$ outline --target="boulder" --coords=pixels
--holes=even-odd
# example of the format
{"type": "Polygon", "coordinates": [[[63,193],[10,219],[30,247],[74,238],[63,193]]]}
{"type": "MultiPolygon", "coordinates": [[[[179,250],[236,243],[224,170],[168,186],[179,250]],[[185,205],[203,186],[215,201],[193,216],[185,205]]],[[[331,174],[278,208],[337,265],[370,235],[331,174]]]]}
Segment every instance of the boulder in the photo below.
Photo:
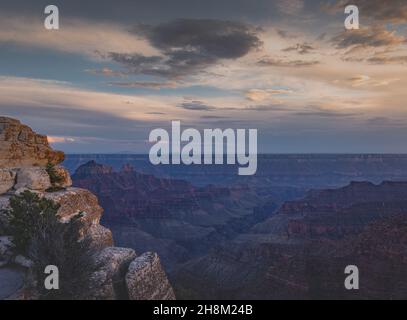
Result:
{"type": "Polygon", "coordinates": [[[72,182],[71,177],[67,169],[61,166],[55,166],[53,169],[55,174],[60,178],[60,181],[54,183],[53,186],[63,188],[67,188],[72,186],[72,182]]]}
{"type": "Polygon", "coordinates": [[[113,300],[114,299],[127,299],[127,295],[125,283],[125,276],[131,261],[135,260],[136,254],[134,250],[126,248],[109,247],[102,250],[97,257],[97,263],[100,267],[98,271],[94,273],[91,279],[91,299],[113,300]]]}
{"type": "Polygon", "coordinates": [[[67,222],[73,217],[82,212],[83,214],[83,221],[85,222],[86,228],[90,228],[93,225],[98,225],[102,214],[103,210],[99,205],[97,197],[89,191],[85,189],[75,188],[67,188],[66,190],[62,190],[57,192],[47,193],[43,194],[45,198],[52,200],[60,205],[60,210],[59,208],[58,214],[62,222],[67,222]]]}
{"type": "Polygon", "coordinates": [[[25,168],[18,169],[17,176],[17,182],[15,186],[16,191],[17,190],[22,188],[26,188],[32,190],[40,191],[44,191],[51,187],[50,178],[45,168],[39,167],[29,167],[25,168]]]}
{"type": "Polygon", "coordinates": [[[5,193],[12,189],[15,183],[16,174],[15,171],[14,171],[7,169],[0,169],[0,195],[5,193]]]}
{"type": "Polygon", "coordinates": [[[114,246],[114,243],[112,233],[110,229],[106,228],[101,225],[94,225],[88,230],[87,234],[92,240],[92,242],[96,248],[96,249],[100,250],[105,248],[114,246]]]}
{"type": "Polygon", "coordinates": [[[175,300],[175,295],[173,290],[161,265],[159,257],[156,253],[146,253],[138,257],[132,262],[126,275],[126,284],[130,301],[131,300],[175,300]]]}
{"type": "Polygon", "coordinates": [[[55,165],[61,163],[64,159],[64,152],[53,150],[49,145],[47,137],[36,133],[32,129],[27,126],[22,124],[18,120],[6,117],[0,117],[0,168],[13,168],[22,167],[41,166],[45,167],[49,162],[55,165]]]}
{"type": "Polygon", "coordinates": [[[7,265],[10,261],[13,255],[13,250],[14,246],[12,242],[12,238],[7,236],[0,236],[0,267],[7,265]]]}

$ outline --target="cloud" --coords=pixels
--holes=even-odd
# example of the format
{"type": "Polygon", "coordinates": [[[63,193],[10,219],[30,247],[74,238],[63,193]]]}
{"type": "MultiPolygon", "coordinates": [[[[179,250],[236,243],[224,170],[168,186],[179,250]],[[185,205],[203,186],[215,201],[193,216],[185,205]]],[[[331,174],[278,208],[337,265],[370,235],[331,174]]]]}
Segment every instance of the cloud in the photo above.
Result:
{"type": "Polygon", "coordinates": [[[287,107],[282,105],[256,105],[254,106],[249,106],[245,108],[245,110],[252,111],[264,112],[271,111],[283,111],[285,112],[290,110],[291,109],[287,107]]]}
{"type": "Polygon", "coordinates": [[[171,81],[165,82],[150,82],[134,81],[132,82],[109,82],[109,85],[121,87],[134,88],[145,88],[158,90],[164,88],[177,88],[179,83],[171,81]]]}
{"type": "Polygon", "coordinates": [[[52,144],[61,143],[71,143],[75,142],[75,138],[70,137],[58,136],[48,136],[48,142],[52,144]]]}
{"type": "Polygon", "coordinates": [[[298,36],[294,34],[293,34],[290,32],[277,28],[276,27],[276,32],[281,38],[286,39],[293,39],[298,38],[298,36]]]}
{"type": "Polygon", "coordinates": [[[217,109],[216,107],[210,106],[201,101],[193,100],[191,101],[186,101],[178,105],[178,107],[188,110],[199,111],[212,111],[217,109]]]}
{"type": "Polygon", "coordinates": [[[301,55],[306,54],[312,53],[315,49],[311,44],[304,42],[302,43],[297,43],[296,45],[288,47],[282,50],[282,51],[287,52],[296,52],[301,55]]]}
{"type": "Polygon", "coordinates": [[[252,90],[248,90],[245,94],[245,96],[247,100],[257,102],[265,100],[273,96],[278,95],[284,95],[291,94],[294,92],[290,90],[278,89],[269,89],[265,90],[261,89],[250,89],[252,90]]]}
{"type": "Polygon", "coordinates": [[[204,115],[199,118],[209,120],[214,119],[212,120],[224,119],[228,117],[221,116],[205,115],[204,115]]]}
{"type": "Polygon", "coordinates": [[[335,44],[336,48],[341,49],[353,47],[365,47],[363,48],[372,47],[383,47],[396,46],[401,44],[406,43],[406,38],[401,36],[397,36],[394,31],[389,31],[381,27],[376,27],[372,28],[367,28],[356,30],[349,31],[345,31],[333,37],[331,41],[335,44]]]}
{"type": "Polygon", "coordinates": [[[288,15],[296,15],[300,13],[303,10],[304,6],[304,1],[302,0],[276,0],[276,5],[280,12],[281,12],[288,15]]]}
{"type": "Polygon", "coordinates": [[[174,21],[153,26],[147,25],[140,25],[135,30],[136,34],[144,36],[155,47],[164,52],[168,52],[180,50],[184,51],[201,52],[219,58],[231,59],[241,57],[245,55],[251,50],[260,46],[261,42],[257,36],[254,29],[240,22],[216,20],[204,19],[180,19],[174,21]]]}
{"type": "Polygon", "coordinates": [[[365,18],[374,20],[375,21],[396,23],[400,23],[402,24],[407,22],[407,2],[404,0],[394,0],[390,1],[376,0],[340,0],[335,3],[331,5],[330,4],[326,5],[326,8],[334,12],[343,12],[344,8],[348,5],[354,5],[358,6],[361,16],[365,18]]]}
{"type": "Polygon", "coordinates": [[[313,60],[301,60],[299,59],[293,60],[285,58],[281,59],[282,58],[276,58],[264,57],[257,62],[258,65],[263,66],[287,67],[307,67],[314,66],[320,63],[319,61],[313,60]]]}
{"type": "Polygon", "coordinates": [[[310,117],[315,118],[313,117],[328,118],[349,118],[361,115],[361,113],[353,112],[342,112],[342,111],[326,109],[322,107],[316,106],[311,106],[305,109],[305,111],[301,111],[293,113],[293,115],[297,116],[306,117],[310,117]]]}
{"type": "Polygon", "coordinates": [[[83,116],[85,111],[89,113],[80,122],[84,122],[93,123],[91,112],[98,112],[102,114],[128,119],[129,121],[134,120],[146,121],[149,120],[148,116],[144,116],[145,112],[160,112],[172,106],[172,101],[175,105],[176,98],[166,97],[164,99],[148,96],[142,96],[126,95],[102,92],[82,89],[74,86],[70,83],[57,81],[14,77],[0,77],[0,110],[7,108],[27,108],[20,113],[24,115],[37,108],[33,115],[49,117],[54,114],[56,117],[60,116],[61,120],[66,119],[78,119],[75,113],[81,111],[83,116]],[[41,108],[45,112],[38,113],[41,108]]]}
{"type": "Polygon", "coordinates": [[[407,38],[404,36],[397,35],[396,31],[390,31],[380,26],[343,32],[333,37],[331,41],[339,51],[339,53],[344,61],[357,62],[361,62],[365,61],[374,64],[401,64],[405,62],[400,52],[406,53],[407,38]]]}
{"type": "Polygon", "coordinates": [[[396,78],[390,79],[385,79],[379,80],[373,79],[369,76],[361,74],[358,74],[358,75],[351,76],[353,77],[347,79],[350,83],[352,87],[374,87],[387,86],[395,82],[401,80],[396,78]]]}
{"type": "Polygon", "coordinates": [[[387,55],[375,54],[374,56],[367,59],[367,61],[373,64],[407,64],[407,55],[387,55]]]}
{"type": "Polygon", "coordinates": [[[86,72],[97,75],[101,75],[111,77],[124,77],[128,75],[128,74],[122,71],[119,71],[113,70],[107,67],[106,67],[99,70],[100,69],[86,69],[85,72],[86,72]]]}
{"type": "Polygon", "coordinates": [[[262,44],[254,28],[239,22],[203,19],[180,19],[175,21],[154,25],[139,25],[134,30],[135,34],[144,38],[154,47],[161,52],[161,55],[148,56],[137,54],[123,54],[112,52],[108,56],[115,61],[124,65],[134,74],[142,74],[153,75],[170,78],[177,78],[200,72],[223,59],[236,59],[244,56],[252,50],[259,48],[262,44]]]}
{"type": "Polygon", "coordinates": [[[398,120],[392,119],[388,117],[383,116],[379,116],[377,117],[371,118],[366,121],[367,125],[371,126],[382,127],[405,127],[405,121],[403,120],[398,120]]]}
{"type": "Polygon", "coordinates": [[[64,17],[62,27],[56,32],[51,32],[44,29],[43,20],[27,16],[9,15],[0,14],[0,43],[13,43],[35,47],[45,48],[65,52],[83,54],[95,58],[100,58],[98,52],[103,53],[111,51],[120,52],[126,52],[130,51],[148,55],[157,54],[157,50],[150,45],[147,41],[131,33],[123,26],[119,24],[107,23],[74,19],[68,17],[64,17]]]}

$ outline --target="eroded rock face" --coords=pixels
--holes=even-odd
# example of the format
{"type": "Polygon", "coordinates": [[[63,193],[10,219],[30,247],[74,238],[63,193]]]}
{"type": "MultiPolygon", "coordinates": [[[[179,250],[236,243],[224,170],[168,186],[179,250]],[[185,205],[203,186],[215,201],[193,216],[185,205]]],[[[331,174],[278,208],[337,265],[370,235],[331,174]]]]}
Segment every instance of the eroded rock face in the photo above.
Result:
{"type": "Polygon", "coordinates": [[[171,286],[164,272],[157,254],[153,253],[145,253],[132,262],[126,275],[126,283],[130,300],[175,300],[175,295],[171,286]]]}
{"type": "MultiPolygon", "coordinates": [[[[133,249],[113,247],[112,231],[99,224],[103,210],[99,204],[96,196],[86,189],[72,188],[72,181],[69,173],[65,168],[56,165],[65,159],[62,152],[52,150],[45,136],[38,135],[28,127],[13,119],[0,117],[0,298],[10,296],[14,299],[37,299],[39,295],[25,293],[30,291],[30,285],[24,286],[18,277],[11,279],[12,273],[5,269],[5,266],[19,270],[18,275],[25,273],[30,274],[30,270],[33,266],[30,260],[21,255],[21,252],[14,252],[11,238],[6,235],[9,230],[10,217],[8,211],[11,197],[28,190],[57,203],[60,207],[57,213],[62,223],[68,222],[74,217],[80,215],[83,225],[80,236],[91,238],[98,266],[98,271],[94,273],[91,279],[92,286],[88,295],[90,299],[129,299],[126,283],[126,276],[129,270],[129,265],[136,259],[136,254],[133,249]],[[2,277],[9,277],[6,290],[2,290],[2,277]],[[47,166],[50,162],[53,166],[51,171],[47,166]]],[[[151,284],[163,285],[155,279],[151,281],[144,277],[145,284],[141,283],[134,284],[128,283],[133,289],[138,286],[150,288],[151,284]]],[[[168,281],[164,272],[154,265],[159,274],[150,276],[159,277],[163,282],[168,281]]]]}
{"type": "Polygon", "coordinates": [[[0,195],[5,193],[12,189],[15,183],[16,174],[15,171],[14,171],[7,169],[0,169],[0,195]]]}
{"type": "Polygon", "coordinates": [[[64,160],[64,152],[56,151],[50,147],[46,136],[40,135],[36,133],[30,128],[19,121],[18,120],[6,117],[0,117],[0,168],[11,168],[37,166],[46,166],[47,163],[58,164],[64,160]]]}
{"type": "Polygon", "coordinates": [[[59,216],[63,222],[69,221],[71,218],[82,212],[84,215],[83,219],[87,224],[91,225],[95,225],[99,224],[100,218],[104,210],[99,205],[97,197],[89,191],[85,189],[75,188],[68,188],[68,189],[56,192],[49,193],[45,193],[44,196],[49,199],[59,204],[60,206],[58,213],[59,216]]]}
{"type": "Polygon", "coordinates": [[[17,184],[13,187],[17,190],[23,188],[31,190],[40,191],[44,191],[51,187],[50,178],[45,168],[37,167],[28,167],[26,168],[22,168],[17,171],[17,184]]]}
{"type": "Polygon", "coordinates": [[[108,247],[101,251],[97,258],[97,261],[100,266],[99,270],[95,272],[92,278],[92,290],[91,299],[105,300],[122,299],[127,299],[127,291],[126,293],[124,278],[130,264],[135,259],[136,255],[134,250],[126,248],[108,247]]]}
{"type": "Polygon", "coordinates": [[[53,170],[54,170],[55,174],[60,178],[60,181],[55,182],[55,186],[58,187],[63,188],[67,188],[72,186],[72,180],[70,175],[67,169],[61,166],[55,166],[53,170]]]}

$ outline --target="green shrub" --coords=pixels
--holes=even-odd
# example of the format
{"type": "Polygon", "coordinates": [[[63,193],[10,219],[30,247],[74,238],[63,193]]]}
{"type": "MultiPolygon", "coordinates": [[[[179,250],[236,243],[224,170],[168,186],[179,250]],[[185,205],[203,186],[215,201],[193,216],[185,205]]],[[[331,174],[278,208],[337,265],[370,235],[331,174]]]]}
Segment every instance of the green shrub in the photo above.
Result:
{"type": "Polygon", "coordinates": [[[42,198],[32,192],[27,191],[18,196],[14,196],[10,202],[11,209],[10,213],[11,217],[10,226],[16,247],[33,262],[32,271],[41,299],[78,299],[85,298],[88,292],[91,275],[97,268],[94,257],[95,251],[89,238],[81,239],[80,232],[82,226],[81,215],[77,215],[67,223],[62,223],[58,220],[57,213],[59,206],[52,201],[42,198]],[[59,290],[45,290],[44,281],[47,276],[44,272],[46,265],[56,265],[59,270],[59,290]]]}
{"type": "Polygon", "coordinates": [[[44,198],[40,198],[37,194],[25,190],[22,194],[13,196],[10,200],[10,208],[9,213],[10,219],[9,228],[14,240],[13,240],[17,250],[23,254],[26,254],[32,238],[39,230],[43,228],[45,224],[56,223],[58,222],[57,213],[59,206],[52,201],[44,198]]]}

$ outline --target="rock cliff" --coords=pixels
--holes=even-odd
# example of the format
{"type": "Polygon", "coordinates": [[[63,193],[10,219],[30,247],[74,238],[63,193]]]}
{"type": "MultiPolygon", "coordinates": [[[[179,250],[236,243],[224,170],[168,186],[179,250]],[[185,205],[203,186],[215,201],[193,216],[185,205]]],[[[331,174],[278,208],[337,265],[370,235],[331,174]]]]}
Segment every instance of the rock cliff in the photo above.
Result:
{"type": "Polygon", "coordinates": [[[0,287],[0,299],[35,299],[35,293],[29,292],[23,280],[30,270],[31,262],[14,249],[11,237],[7,234],[9,219],[7,211],[11,197],[24,191],[28,190],[54,202],[59,204],[58,217],[61,223],[69,222],[73,217],[80,215],[82,221],[81,236],[90,238],[95,249],[98,269],[91,277],[91,287],[87,295],[88,299],[127,299],[152,300],[175,299],[174,293],[157,255],[153,253],[149,253],[139,256],[131,249],[114,247],[111,231],[99,224],[103,211],[96,196],[86,189],[72,187],[72,182],[68,171],[58,164],[64,160],[64,153],[53,149],[49,146],[47,137],[38,134],[17,120],[5,117],[0,117],[0,280],[7,285],[0,287]]]}

